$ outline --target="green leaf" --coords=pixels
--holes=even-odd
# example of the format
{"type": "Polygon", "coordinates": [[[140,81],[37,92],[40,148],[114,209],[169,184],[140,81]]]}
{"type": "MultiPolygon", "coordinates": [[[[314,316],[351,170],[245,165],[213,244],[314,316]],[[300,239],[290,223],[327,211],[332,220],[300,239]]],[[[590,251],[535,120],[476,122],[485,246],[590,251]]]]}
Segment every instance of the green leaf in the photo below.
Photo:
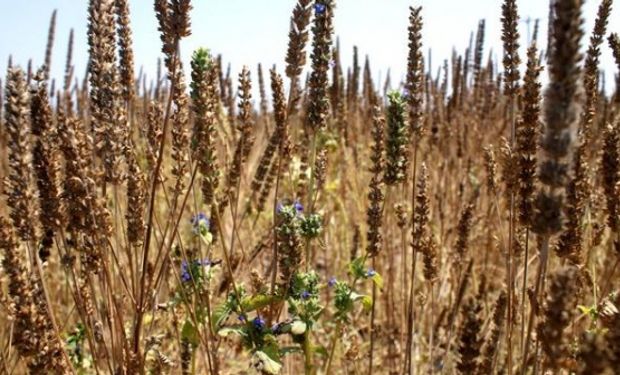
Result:
{"type": "Polygon", "coordinates": [[[199,345],[199,336],[197,328],[188,320],[186,320],[182,328],[181,335],[182,338],[186,340],[195,347],[199,345]]]}
{"type": "Polygon", "coordinates": [[[212,312],[212,317],[211,321],[213,330],[216,331],[220,328],[224,321],[228,318],[232,311],[227,303],[223,303],[216,307],[212,312]]]}
{"type": "Polygon", "coordinates": [[[361,300],[364,311],[368,313],[369,312],[372,310],[373,302],[372,296],[364,295],[361,300]]]}
{"type": "Polygon", "coordinates": [[[366,272],[364,268],[364,264],[365,258],[363,257],[359,257],[352,261],[349,265],[349,271],[354,277],[358,278],[362,278],[365,276],[366,272]]]}
{"type": "Polygon", "coordinates": [[[322,345],[315,345],[317,346],[313,346],[312,350],[316,353],[323,357],[328,357],[329,355],[328,351],[326,347],[322,345]]]}
{"type": "Polygon", "coordinates": [[[219,336],[224,337],[226,337],[231,334],[236,334],[246,338],[247,335],[246,333],[243,329],[239,327],[227,327],[221,329],[217,332],[219,336]]]}
{"type": "Polygon", "coordinates": [[[277,298],[273,296],[263,295],[265,294],[261,294],[251,297],[244,298],[242,301],[242,307],[244,312],[250,312],[267,306],[271,304],[277,300],[277,298]]]}
{"type": "Polygon", "coordinates": [[[261,349],[264,353],[268,355],[271,359],[275,361],[280,362],[280,355],[281,357],[280,349],[277,343],[278,342],[274,340],[270,342],[265,344],[261,349]]]}

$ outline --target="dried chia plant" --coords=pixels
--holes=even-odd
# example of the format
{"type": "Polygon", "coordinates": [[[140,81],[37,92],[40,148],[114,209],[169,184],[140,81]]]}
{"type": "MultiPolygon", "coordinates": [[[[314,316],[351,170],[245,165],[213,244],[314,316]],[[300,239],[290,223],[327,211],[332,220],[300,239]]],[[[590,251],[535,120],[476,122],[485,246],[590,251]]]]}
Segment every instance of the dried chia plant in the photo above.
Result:
{"type": "Polygon", "coordinates": [[[466,257],[469,245],[469,239],[471,231],[473,218],[474,209],[475,207],[472,201],[464,206],[459,219],[457,229],[458,234],[457,239],[455,246],[455,254],[459,261],[460,262],[466,257]]]}
{"type": "Polygon", "coordinates": [[[565,337],[564,332],[568,327],[575,315],[575,301],[579,288],[577,270],[573,267],[559,269],[550,278],[548,295],[544,309],[542,313],[544,320],[537,326],[538,339],[545,357],[545,364],[548,369],[557,371],[564,367],[565,360],[570,356],[570,343],[565,337]]]}
{"type": "Polygon", "coordinates": [[[408,29],[409,47],[406,88],[407,90],[406,99],[408,103],[409,111],[409,116],[410,134],[415,137],[414,142],[419,142],[424,133],[423,123],[422,119],[423,115],[422,107],[423,101],[422,91],[423,93],[424,63],[422,52],[422,24],[421,7],[410,7],[409,25],[408,29]]]}
{"type": "Polygon", "coordinates": [[[458,352],[459,352],[459,361],[457,367],[460,374],[475,374],[478,370],[482,345],[483,341],[480,335],[483,323],[480,315],[482,308],[477,298],[470,297],[465,303],[462,310],[463,320],[463,325],[460,332],[458,352]]]}
{"type": "Polygon", "coordinates": [[[120,80],[122,87],[123,97],[127,106],[131,103],[135,94],[134,83],[134,60],[132,42],[132,33],[130,25],[130,16],[128,0],[115,0],[115,9],[118,27],[117,27],[119,51],[119,58],[120,80]]]}
{"type": "Polygon", "coordinates": [[[328,85],[328,75],[333,29],[332,23],[334,8],[334,4],[333,0],[317,0],[315,3],[315,15],[314,24],[312,28],[313,37],[311,58],[312,62],[311,66],[312,70],[308,84],[309,102],[307,113],[308,119],[307,124],[309,129],[312,134],[324,130],[326,126],[326,121],[329,114],[328,85]],[[318,9],[323,9],[319,13],[318,9]]]}
{"type": "Polygon", "coordinates": [[[49,75],[51,66],[53,47],[55,36],[56,22],[57,10],[54,10],[52,13],[49,25],[47,43],[45,52],[44,63],[44,78],[45,80],[49,79],[49,75]]]}
{"type": "Polygon", "coordinates": [[[519,185],[518,200],[518,215],[520,223],[529,228],[532,224],[532,219],[534,210],[533,203],[535,188],[536,167],[537,161],[536,155],[538,150],[537,143],[541,126],[540,116],[541,108],[541,85],[539,81],[539,76],[542,69],[538,59],[538,51],[534,42],[528,49],[527,55],[528,59],[524,80],[523,95],[523,108],[521,118],[517,123],[516,140],[517,165],[519,185]]]}
{"type": "Polygon", "coordinates": [[[555,17],[553,23],[553,50],[549,58],[549,66],[550,84],[545,93],[545,128],[543,138],[541,143],[542,155],[539,172],[539,180],[546,187],[538,193],[536,200],[536,213],[535,224],[532,229],[537,233],[548,236],[558,232],[562,226],[562,210],[564,190],[567,181],[569,166],[567,159],[570,155],[574,140],[574,136],[579,117],[578,99],[580,94],[579,79],[580,70],[579,63],[582,57],[579,51],[581,39],[583,35],[581,13],[582,0],[571,0],[555,2],[555,17]]]}
{"type": "Polygon", "coordinates": [[[36,184],[38,189],[39,207],[39,220],[41,224],[42,234],[41,245],[39,252],[43,261],[48,258],[55,234],[61,222],[58,182],[59,172],[59,165],[54,144],[56,143],[55,126],[52,120],[51,108],[48,100],[47,89],[44,79],[44,70],[40,70],[35,77],[36,83],[31,92],[31,131],[34,138],[34,146],[32,152],[32,163],[36,178],[36,184]]]}
{"type": "Polygon", "coordinates": [[[506,317],[507,297],[506,293],[502,291],[495,302],[492,319],[492,328],[490,334],[485,342],[482,352],[482,360],[478,369],[478,373],[480,375],[493,373],[499,350],[499,346],[500,338],[506,317]]]}
{"type": "Polygon", "coordinates": [[[34,221],[30,219],[36,217],[36,211],[33,205],[33,193],[31,189],[31,164],[28,133],[29,125],[29,100],[24,73],[20,68],[12,68],[8,70],[6,85],[5,120],[4,125],[6,130],[8,145],[9,174],[4,181],[4,191],[7,196],[7,204],[10,209],[10,216],[19,237],[25,241],[35,241],[36,235],[34,221]]]}
{"type": "Polygon", "coordinates": [[[375,257],[379,252],[381,248],[382,237],[381,230],[382,223],[384,194],[382,190],[382,176],[384,161],[384,120],[379,107],[375,107],[373,115],[373,128],[372,133],[373,141],[371,159],[372,165],[371,169],[372,177],[369,187],[370,189],[368,194],[369,206],[367,213],[367,223],[368,227],[367,238],[367,254],[371,257],[375,257]]]}
{"type": "Polygon", "coordinates": [[[120,116],[122,116],[119,77],[116,65],[114,7],[113,0],[89,0],[89,15],[88,34],[90,62],[89,64],[91,125],[94,135],[94,142],[96,149],[96,154],[103,164],[105,181],[114,184],[119,183],[121,178],[120,174],[122,149],[126,138],[126,131],[123,127],[120,116]]]}
{"type": "MultiPolygon", "coordinates": [[[[515,0],[505,0],[502,5],[502,39],[504,48],[503,52],[504,80],[504,93],[513,100],[519,93],[519,78],[520,80],[519,66],[521,62],[518,52],[519,48],[519,34],[517,30],[519,19],[516,2],[515,0]]],[[[514,132],[511,138],[514,139],[514,132]]]]}
{"type": "Polygon", "coordinates": [[[497,163],[495,159],[495,153],[491,147],[484,147],[484,158],[486,173],[487,174],[486,183],[487,188],[490,194],[493,195],[497,193],[498,186],[497,185],[497,163]]]}
{"type": "Polygon", "coordinates": [[[312,14],[311,0],[298,0],[291,17],[288,47],[285,61],[287,62],[286,71],[286,75],[291,81],[291,87],[289,97],[288,114],[294,112],[300,97],[299,78],[306,63],[306,53],[305,49],[308,41],[308,27],[312,14]]]}

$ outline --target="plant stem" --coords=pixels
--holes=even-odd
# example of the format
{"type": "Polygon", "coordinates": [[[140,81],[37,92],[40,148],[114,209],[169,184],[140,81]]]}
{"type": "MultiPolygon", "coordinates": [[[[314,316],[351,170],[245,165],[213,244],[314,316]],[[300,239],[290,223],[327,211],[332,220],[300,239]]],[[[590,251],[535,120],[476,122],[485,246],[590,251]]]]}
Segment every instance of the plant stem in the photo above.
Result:
{"type": "MultiPolygon", "coordinates": [[[[375,339],[375,321],[376,299],[376,283],[373,282],[372,293],[372,308],[371,312],[370,333],[370,344],[369,363],[369,367],[368,374],[371,375],[373,374],[373,359],[375,339]]],[[[372,257],[372,266],[373,270],[376,269],[376,257],[372,257]]]]}

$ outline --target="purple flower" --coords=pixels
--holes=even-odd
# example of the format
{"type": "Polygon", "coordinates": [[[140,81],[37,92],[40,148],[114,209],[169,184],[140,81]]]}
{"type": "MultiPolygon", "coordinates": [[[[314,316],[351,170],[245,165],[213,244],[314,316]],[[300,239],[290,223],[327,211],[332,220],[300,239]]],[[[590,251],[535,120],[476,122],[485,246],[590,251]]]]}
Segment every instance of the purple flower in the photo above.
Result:
{"type": "Polygon", "coordinates": [[[323,14],[326,10],[326,5],[321,3],[316,3],[314,6],[315,12],[318,14],[323,14]]]}
{"type": "Polygon", "coordinates": [[[305,300],[309,299],[311,297],[311,293],[307,291],[303,291],[301,294],[301,298],[305,300]]]}
{"type": "Polygon", "coordinates": [[[265,325],[265,321],[259,316],[258,316],[254,319],[253,319],[252,323],[257,330],[261,330],[264,329],[265,325]]]}
{"type": "Polygon", "coordinates": [[[181,279],[183,283],[191,281],[191,273],[189,265],[187,261],[185,260],[183,260],[181,264],[181,279]]]}
{"type": "Polygon", "coordinates": [[[376,271],[373,268],[369,268],[366,273],[366,276],[369,278],[371,278],[375,276],[376,275],[376,271]]]}
{"type": "Polygon", "coordinates": [[[244,322],[246,321],[246,319],[245,315],[239,315],[238,318],[239,321],[244,322]]]}
{"type": "Polygon", "coordinates": [[[185,283],[190,282],[194,278],[199,277],[201,270],[199,268],[209,266],[211,263],[209,259],[206,258],[201,260],[194,260],[190,262],[183,260],[181,264],[181,280],[185,283]]]}
{"type": "Polygon", "coordinates": [[[335,60],[330,60],[329,65],[330,68],[335,68],[337,64],[335,60]]]}
{"type": "Polygon", "coordinates": [[[302,213],[304,209],[302,204],[297,200],[296,200],[293,205],[297,213],[302,213]]]}
{"type": "Polygon", "coordinates": [[[277,214],[281,214],[286,210],[290,209],[292,207],[298,215],[302,213],[304,208],[302,204],[297,200],[296,200],[292,203],[291,204],[289,200],[284,200],[284,204],[283,202],[279,202],[276,206],[276,212],[277,214]]]}
{"type": "Polygon", "coordinates": [[[329,279],[328,284],[329,287],[334,287],[336,285],[337,281],[338,280],[334,277],[333,277],[329,279]]]}
{"type": "Polygon", "coordinates": [[[197,213],[199,214],[193,216],[191,220],[192,228],[193,232],[196,234],[200,234],[209,230],[210,226],[210,222],[206,215],[203,213],[197,213]]]}

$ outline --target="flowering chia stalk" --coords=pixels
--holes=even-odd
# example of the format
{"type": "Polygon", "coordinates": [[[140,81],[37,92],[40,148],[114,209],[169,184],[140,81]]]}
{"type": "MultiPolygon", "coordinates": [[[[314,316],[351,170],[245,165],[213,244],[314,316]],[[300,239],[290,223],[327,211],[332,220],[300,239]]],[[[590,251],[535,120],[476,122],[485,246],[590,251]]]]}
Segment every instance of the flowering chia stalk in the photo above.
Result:
{"type": "Polygon", "coordinates": [[[278,263],[280,274],[280,281],[279,285],[283,292],[287,291],[288,284],[292,277],[299,267],[302,261],[302,245],[301,222],[298,217],[299,213],[298,208],[294,205],[281,205],[278,211],[277,216],[276,241],[278,241],[278,250],[279,252],[278,263]]]}
{"type": "Polygon", "coordinates": [[[385,182],[388,186],[403,182],[406,178],[409,161],[408,154],[409,141],[408,136],[409,132],[407,127],[406,114],[406,102],[399,92],[394,91],[388,95],[389,104],[387,111],[387,130],[385,152],[386,150],[386,159],[385,182]]]}
{"type": "Polygon", "coordinates": [[[219,182],[219,175],[216,150],[214,142],[216,135],[216,113],[218,102],[216,80],[216,71],[208,49],[199,49],[194,52],[191,63],[192,71],[191,95],[195,117],[191,145],[198,168],[203,177],[202,186],[202,198],[205,205],[209,206],[213,203],[219,182]]]}

